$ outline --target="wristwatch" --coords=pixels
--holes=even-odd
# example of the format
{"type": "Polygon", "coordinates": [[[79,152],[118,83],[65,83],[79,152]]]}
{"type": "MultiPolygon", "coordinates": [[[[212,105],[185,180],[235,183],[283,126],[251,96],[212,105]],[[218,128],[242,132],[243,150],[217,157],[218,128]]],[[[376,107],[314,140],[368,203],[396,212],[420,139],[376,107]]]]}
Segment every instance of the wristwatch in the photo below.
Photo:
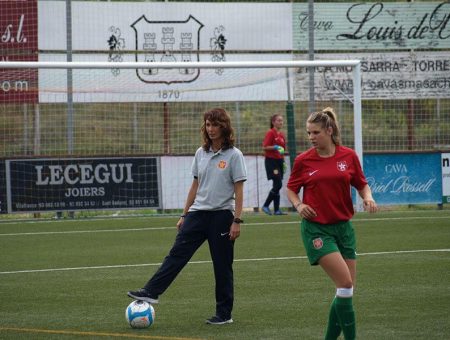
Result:
{"type": "Polygon", "coordinates": [[[242,219],[238,218],[234,218],[233,222],[239,224],[244,223],[244,221],[242,219]]]}

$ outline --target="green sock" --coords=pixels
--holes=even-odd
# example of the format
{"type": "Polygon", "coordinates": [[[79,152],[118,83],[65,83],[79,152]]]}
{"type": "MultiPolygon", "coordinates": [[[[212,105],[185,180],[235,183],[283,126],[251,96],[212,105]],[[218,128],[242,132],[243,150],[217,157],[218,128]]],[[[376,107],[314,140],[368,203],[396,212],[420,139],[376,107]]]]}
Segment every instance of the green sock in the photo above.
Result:
{"type": "Polygon", "coordinates": [[[335,305],[336,301],[336,297],[331,304],[329,316],[327,329],[325,337],[325,340],[336,340],[339,336],[341,332],[341,329],[337,315],[335,305]]]}
{"type": "Polygon", "coordinates": [[[356,333],[355,314],[353,309],[352,298],[348,298],[336,297],[335,300],[335,308],[338,319],[345,338],[345,340],[354,340],[356,337],[356,333]]]}

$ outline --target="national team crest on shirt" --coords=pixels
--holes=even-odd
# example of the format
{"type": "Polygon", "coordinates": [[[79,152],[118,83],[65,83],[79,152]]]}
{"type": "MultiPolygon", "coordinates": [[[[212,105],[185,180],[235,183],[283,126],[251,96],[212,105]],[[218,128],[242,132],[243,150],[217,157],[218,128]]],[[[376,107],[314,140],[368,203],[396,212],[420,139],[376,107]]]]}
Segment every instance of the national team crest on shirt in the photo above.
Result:
{"type": "Polygon", "coordinates": [[[312,241],[313,243],[314,248],[317,249],[321,249],[323,246],[323,240],[321,238],[317,238],[312,241]]]}
{"type": "Polygon", "coordinates": [[[337,163],[337,169],[340,171],[346,171],[348,168],[346,161],[340,161],[338,162],[337,163]]]}
{"type": "Polygon", "coordinates": [[[221,160],[221,162],[220,160],[217,166],[219,169],[225,169],[227,165],[226,161],[225,160],[221,160]]]}

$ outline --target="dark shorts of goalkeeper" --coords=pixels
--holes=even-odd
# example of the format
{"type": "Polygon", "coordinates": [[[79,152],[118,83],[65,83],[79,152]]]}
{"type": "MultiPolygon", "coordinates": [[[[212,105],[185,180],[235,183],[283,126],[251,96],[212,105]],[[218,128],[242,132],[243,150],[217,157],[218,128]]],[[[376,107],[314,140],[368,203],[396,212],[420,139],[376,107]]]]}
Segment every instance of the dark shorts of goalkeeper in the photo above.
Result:
{"type": "Polygon", "coordinates": [[[282,180],[283,179],[284,169],[283,167],[284,159],[277,159],[265,157],[265,166],[267,178],[269,180],[271,180],[278,177],[282,180]]]}
{"type": "Polygon", "coordinates": [[[335,252],[340,252],[344,259],[356,259],[356,241],[354,229],[350,221],[335,223],[337,224],[327,224],[327,225],[316,223],[303,219],[301,222],[301,233],[308,259],[311,265],[318,265],[319,259],[328,254],[335,252]]]}

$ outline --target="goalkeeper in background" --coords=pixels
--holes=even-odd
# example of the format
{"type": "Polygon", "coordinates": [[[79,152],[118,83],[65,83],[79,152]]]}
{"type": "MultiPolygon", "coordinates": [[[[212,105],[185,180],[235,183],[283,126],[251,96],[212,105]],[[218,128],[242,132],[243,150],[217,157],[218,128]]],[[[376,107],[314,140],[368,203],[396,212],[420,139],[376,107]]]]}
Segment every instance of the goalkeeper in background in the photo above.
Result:
{"type": "Polygon", "coordinates": [[[273,215],[269,207],[272,201],[274,206],[274,215],[281,215],[285,214],[280,209],[280,191],[282,187],[283,174],[284,174],[286,167],[284,159],[284,155],[286,147],[286,138],[284,134],[281,130],[283,126],[283,117],[279,114],[275,114],[271,116],[270,123],[270,128],[267,132],[263,141],[263,148],[265,155],[265,167],[268,181],[272,180],[272,187],[266,199],[262,208],[263,212],[269,215],[273,215]]]}
{"type": "Polygon", "coordinates": [[[247,179],[247,172],[242,152],[234,146],[234,134],[229,115],[223,108],[215,108],[204,113],[202,130],[203,145],[197,149],[191,168],[193,179],[187,197],[184,210],[177,223],[178,233],[172,248],[160,267],[142,289],[128,292],[128,296],[137,300],[142,300],[154,304],[158,303],[158,298],[170,285],[200,246],[207,240],[213,264],[215,280],[215,296],[216,302],[215,315],[206,320],[206,324],[219,325],[232,323],[232,313],[234,298],[233,270],[232,266],[234,257],[234,244],[240,233],[241,216],[243,205],[243,189],[244,183],[247,179]]]}

